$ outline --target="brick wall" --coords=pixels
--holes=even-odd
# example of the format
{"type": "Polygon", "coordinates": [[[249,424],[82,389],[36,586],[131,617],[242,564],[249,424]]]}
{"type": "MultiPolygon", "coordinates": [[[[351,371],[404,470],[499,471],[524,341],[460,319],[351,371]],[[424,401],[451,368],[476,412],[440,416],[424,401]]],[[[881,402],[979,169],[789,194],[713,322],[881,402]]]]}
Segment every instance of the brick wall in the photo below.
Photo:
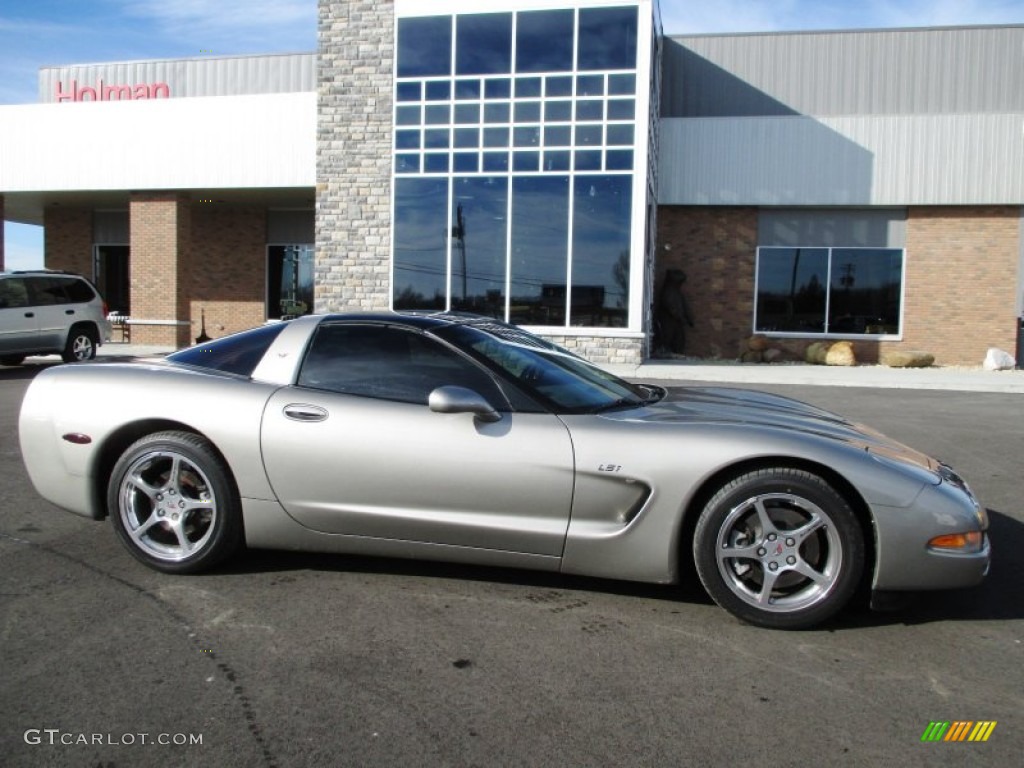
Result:
{"type": "Polygon", "coordinates": [[[687,330],[685,353],[693,356],[731,359],[737,357],[744,342],[751,334],[754,298],[754,278],[757,237],[757,208],[740,208],[661,206],[658,211],[658,236],[656,253],[654,301],[656,307],[666,271],[671,268],[682,269],[687,275],[684,294],[695,320],[695,327],[687,330]]]}
{"type": "Polygon", "coordinates": [[[391,0],[320,0],[318,31],[318,127],[315,292],[315,310],[319,312],[352,309],[381,309],[390,306],[390,263],[392,84],[394,9],[391,0]]]}
{"type": "MultiPolygon", "coordinates": [[[[1014,354],[1016,342],[1015,302],[1021,244],[1020,208],[1010,206],[909,208],[907,221],[906,274],[903,339],[899,342],[854,341],[858,362],[874,363],[885,349],[925,350],[935,355],[937,365],[981,365],[987,348],[995,346],[1014,354]]],[[[659,208],[655,299],[668,268],[682,268],[688,275],[685,292],[697,326],[687,333],[686,354],[701,357],[737,358],[752,332],[757,238],[757,208],[664,207],[659,208]]],[[[773,340],[771,345],[786,349],[793,357],[800,357],[813,338],[773,340]]]]}
{"type": "Polygon", "coordinates": [[[266,211],[261,208],[240,208],[222,207],[218,204],[198,204],[192,208],[191,263],[184,275],[184,294],[188,300],[183,318],[191,321],[190,343],[201,334],[201,317],[205,310],[206,335],[215,338],[262,324],[265,319],[266,264],[266,211]]]}
{"type": "MultiPolygon", "coordinates": [[[[1020,251],[1020,207],[921,207],[908,209],[906,250],[907,254],[903,342],[900,347],[932,351],[938,364],[981,364],[989,347],[997,347],[1014,355],[1016,344],[1016,320],[1015,313],[1020,251]]],[[[882,343],[883,348],[897,345],[882,343]]]]}
{"type": "Polygon", "coordinates": [[[46,268],[72,272],[93,278],[92,250],[93,246],[93,229],[92,212],[88,209],[70,208],[61,206],[44,208],[44,264],[46,268]]]}
{"type": "MultiPolygon", "coordinates": [[[[133,319],[156,321],[187,321],[189,308],[185,291],[187,274],[191,266],[191,212],[188,198],[174,193],[132,193],[129,205],[130,227],[130,248],[131,302],[133,319]]],[[[132,325],[131,338],[133,343],[184,346],[190,343],[190,325],[132,325]]]]}

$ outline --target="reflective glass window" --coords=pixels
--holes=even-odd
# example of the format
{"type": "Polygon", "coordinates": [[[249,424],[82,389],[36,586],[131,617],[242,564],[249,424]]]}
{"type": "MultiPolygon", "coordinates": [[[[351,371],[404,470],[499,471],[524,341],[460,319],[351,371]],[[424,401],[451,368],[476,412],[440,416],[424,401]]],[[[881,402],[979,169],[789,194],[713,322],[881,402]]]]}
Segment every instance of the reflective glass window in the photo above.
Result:
{"type": "Polygon", "coordinates": [[[511,109],[509,103],[489,103],[484,105],[484,122],[489,123],[505,123],[510,122],[511,109]]]}
{"type": "Polygon", "coordinates": [[[630,124],[613,124],[607,126],[606,137],[607,145],[614,146],[632,145],[634,138],[634,126],[630,124]]]}
{"type": "Polygon", "coordinates": [[[420,130],[397,130],[395,144],[397,149],[420,149],[420,130]]]}
{"type": "Polygon", "coordinates": [[[553,101],[545,103],[545,120],[548,122],[569,122],[572,118],[572,101],[553,101]]]}
{"type": "Polygon", "coordinates": [[[488,79],[484,81],[484,93],[486,99],[506,99],[511,97],[511,83],[509,79],[501,78],[496,79],[488,79]]]}
{"type": "Polygon", "coordinates": [[[604,100],[584,100],[576,102],[576,117],[577,121],[599,121],[603,119],[604,104],[604,100]]]}
{"type": "Polygon", "coordinates": [[[450,123],[450,107],[447,105],[430,105],[425,108],[425,122],[429,125],[437,125],[450,123]]]}
{"type": "Polygon", "coordinates": [[[579,97],[592,96],[604,96],[604,75],[581,75],[577,77],[576,95],[579,97]]]}
{"type": "Polygon", "coordinates": [[[426,84],[426,101],[448,101],[451,97],[451,85],[450,81],[428,81],[426,84]]]}
{"type": "Polygon", "coordinates": [[[755,326],[758,331],[773,332],[824,333],[828,280],[828,250],[824,248],[760,248],[758,257],[755,326]]]}
{"type": "Polygon", "coordinates": [[[519,324],[546,325],[564,325],[566,317],[566,291],[568,247],[569,180],[567,176],[529,176],[512,178],[512,208],[510,298],[510,321],[519,324]]]}
{"type": "Polygon", "coordinates": [[[453,179],[452,261],[450,290],[452,309],[468,311],[502,319],[505,313],[505,283],[508,212],[508,177],[481,176],[453,179]]]}
{"type": "Polygon", "coordinates": [[[478,128],[457,128],[454,132],[454,147],[459,148],[472,148],[479,147],[480,143],[480,132],[478,128]]]}
{"type": "Polygon", "coordinates": [[[445,295],[447,266],[447,247],[444,223],[448,220],[448,181],[442,178],[395,178],[393,285],[393,301],[396,309],[444,309],[446,305],[445,295]]]}
{"type": "Polygon", "coordinates": [[[396,110],[396,125],[400,126],[419,125],[421,122],[421,108],[418,106],[399,106],[396,110]]]}
{"type": "Polygon", "coordinates": [[[484,128],[484,146],[490,148],[509,147],[509,130],[506,126],[499,128],[484,128]]]}
{"type": "Polygon", "coordinates": [[[576,146],[598,146],[602,144],[602,126],[598,125],[582,125],[576,127],[576,138],[575,142],[576,146]]]}
{"type": "Polygon", "coordinates": [[[544,131],[544,142],[546,146],[569,146],[571,143],[571,126],[545,126],[544,131]]]}
{"type": "Polygon", "coordinates": [[[608,101],[608,120],[633,120],[635,116],[635,101],[632,99],[613,99],[608,101]]]}
{"type": "Polygon", "coordinates": [[[540,97],[542,83],[541,78],[531,77],[529,78],[517,78],[515,82],[515,94],[516,98],[527,98],[540,97]]]}
{"type": "Polygon", "coordinates": [[[423,156],[424,173],[447,173],[449,170],[449,155],[446,153],[428,153],[423,156]]]}
{"type": "Polygon", "coordinates": [[[506,172],[509,167],[507,152],[486,152],[483,156],[483,172],[506,172]]]}
{"type": "Polygon", "coordinates": [[[569,171],[571,162],[571,152],[559,150],[557,151],[545,151],[543,158],[543,171],[569,171]]]}
{"type": "Polygon", "coordinates": [[[459,100],[479,99],[481,94],[481,84],[479,80],[457,80],[455,86],[455,98],[459,100]]]}
{"type": "Polygon", "coordinates": [[[572,95],[573,85],[573,78],[570,76],[551,76],[546,79],[546,84],[545,95],[548,97],[564,97],[572,95]]]}
{"type": "Polygon", "coordinates": [[[527,127],[516,127],[514,130],[513,142],[515,147],[525,147],[538,146],[540,142],[540,126],[529,126],[527,127]]]}
{"type": "Polygon", "coordinates": [[[509,73],[511,69],[512,13],[507,13],[458,15],[456,23],[457,30],[456,55],[456,74],[492,74],[509,73]]]}
{"type": "Polygon", "coordinates": [[[420,168],[420,159],[418,154],[396,154],[395,159],[395,169],[396,173],[418,173],[420,168]]]}
{"type": "Polygon", "coordinates": [[[518,151],[513,153],[513,170],[519,172],[536,172],[539,168],[540,152],[518,151]]]}
{"type": "Polygon", "coordinates": [[[632,74],[611,74],[608,79],[608,95],[633,95],[637,92],[635,86],[636,76],[632,74]]]}
{"type": "Polygon", "coordinates": [[[534,101],[518,102],[515,105],[515,122],[539,122],[541,113],[540,106],[540,102],[534,101]]]}
{"type": "Polygon", "coordinates": [[[597,171],[601,170],[601,150],[588,150],[586,151],[579,151],[575,152],[575,169],[578,171],[597,171]]]}
{"type": "Polygon", "coordinates": [[[896,335],[900,332],[903,255],[900,249],[833,248],[831,252],[831,274],[828,323],[828,332],[834,334],[896,335]]]}
{"type": "Polygon", "coordinates": [[[635,6],[621,8],[592,8],[580,10],[577,69],[581,70],[632,69],[636,67],[637,49],[637,28],[638,10],[635,6]]]}
{"type": "Polygon", "coordinates": [[[466,152],[453,154],[453,171],[459,173],[473,173],[479,171],[479,155],[475,152],[470,153],[466,152]]]}
{"type": "Polygon", "coordinates": [[[397,84],[396,89],[396,97],[399,102],[410,101],[419,101],[422,97],[422,84],[419,82],[402,82],[397,84]]]}
{"type": "Polygon", "coordinates": [[[570,325],[624,327],[628,319],[630,251],[630,220],[632,179],[630,175],[600,176],[576,176],[574,185],[573,231],[572,236],[573,276],[570,325]]]}
{"type": "Polygon", "coordinates": [[[451,75],[452,16],[435,16],[433,17],[401,18],[398,22],[397,55],[397,77],[404,77],[451,75]]]}
{"type": "Polygon", "coordinates": [[[477,104],[456,104],[455,109],[455,124],[479,123],[480,119],[480,106],[477,104]]]}
{"type": "Polygon", "coordinates": [[[445,149],[450,147],[450,132],[448,128],[438,129],[426,129],[424,135],[425,147],[429,149],[445,149]]]}
{"type": "Polygon", "coordinates": [[[516,46],[516,68],[518,72],[545,72],[570,71],[573,66],[574,14],[572,10],[539,11],[520,12],[517,17],[516,46]]]}
{"type": "Polygon", "coordinates": [[[633,150],[609,150],[606,154],[605,170],[632,170],[633,166],[633,150]]]}

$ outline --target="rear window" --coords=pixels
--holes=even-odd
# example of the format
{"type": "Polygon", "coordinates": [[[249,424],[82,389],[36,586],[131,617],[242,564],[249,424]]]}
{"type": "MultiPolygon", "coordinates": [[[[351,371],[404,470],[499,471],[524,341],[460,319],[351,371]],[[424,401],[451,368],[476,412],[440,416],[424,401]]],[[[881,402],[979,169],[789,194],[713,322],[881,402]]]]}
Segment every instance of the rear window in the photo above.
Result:
{"type": "Polygon", "coordinates": [[[168,356],[167,360],[177,364],[219,371],[249,377],[270,346],[287,323],[275,323],[239,333],[179,351],[168,356]]]}

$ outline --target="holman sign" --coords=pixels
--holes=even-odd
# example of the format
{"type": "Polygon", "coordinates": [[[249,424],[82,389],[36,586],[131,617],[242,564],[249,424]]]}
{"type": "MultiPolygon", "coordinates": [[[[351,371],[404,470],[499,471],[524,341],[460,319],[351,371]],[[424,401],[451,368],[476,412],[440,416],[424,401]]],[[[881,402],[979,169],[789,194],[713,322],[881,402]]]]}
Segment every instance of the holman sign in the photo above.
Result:
{"type": "Polygon", "coordinates": [[[107,84],[101,79],[97,80],[95,84],[79,86],[77,79],[71,79],[69,84],[65,85],[64,81],[57,81],[55,85],[54,100],[59,102],[106,101],[170,98],[170,86],[166,82],[142,83],[131,85],[117,84],[111,85],[107,84]]]}

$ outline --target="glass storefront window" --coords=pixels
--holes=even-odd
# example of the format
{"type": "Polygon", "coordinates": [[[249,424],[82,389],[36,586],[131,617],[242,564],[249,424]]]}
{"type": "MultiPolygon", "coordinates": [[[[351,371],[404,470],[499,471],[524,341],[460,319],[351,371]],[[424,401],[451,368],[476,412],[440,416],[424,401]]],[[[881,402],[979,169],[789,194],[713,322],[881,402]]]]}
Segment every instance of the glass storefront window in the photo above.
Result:
{"type": "Polygon", "coordinates": [[[448,183],[446,178],[397,178],[395,182],[393,284],[394,308],[399,309],[442,309],[446,308],[447,234],[445,224],[448,220],[448,183]]]}
{"type": "Polygon", "coordinates": [[[509,320],[515,324],[564,326],[566,320],[566,295],[568,256],[569,178],[565,176],[529,176],[512,178],[512,211],[509,320]]]}
{"type": "Polygon", "coordinates": [[[444,16],[405,18],[398,19],[397,56],[397,77],[413,77],[451,75],[452,16],[444,16]]]}
{"type": "Polygon", "coordinates": [[[580,9],[577,69],[582,70],[621,69],[632,69],[636,67],[638,11],[636,7],[580,9]]]}
{"type": "Polygon", "coordinates": [[[901,333],[900,320],[902,312],[903,251],[899,249],[845,248],[798,248],[765,247],[758,249],[755,331],[766,333],[865,335],[897,335],[901,333]]]}
{"type": "Polygon", "coordinates": [[[471,14],[457,16],[456,74],[494,74],[509,73],[511,69],[512,13],[496,13],[492,14],[471,14]]]}
{"type": "Polygon", "coordinates": [[[577,176],[574,181],[572,288],[570,324],[576,326],[603,327],[626,327],[628,318],[630,247],[630,224],[632,177],[623,175],[617,176],[577,176]]]}
{"type": "Polygon", "coordinates": [[[508,176],[495,177],[481,176],[453,179],[452,262],[450,292],[452,309],[468,311],[503,319],[505,312],[505,289],[508,189],[508,176]]]}
{"type": "Polygon", "coordinates": [[[553,10],[547,11],[522,12],[518,14],[516,40],[516,68],[518,72],[546,72],[571,71],[573,66],[574,22],[574,12],[570,10],[553,10]]]}

